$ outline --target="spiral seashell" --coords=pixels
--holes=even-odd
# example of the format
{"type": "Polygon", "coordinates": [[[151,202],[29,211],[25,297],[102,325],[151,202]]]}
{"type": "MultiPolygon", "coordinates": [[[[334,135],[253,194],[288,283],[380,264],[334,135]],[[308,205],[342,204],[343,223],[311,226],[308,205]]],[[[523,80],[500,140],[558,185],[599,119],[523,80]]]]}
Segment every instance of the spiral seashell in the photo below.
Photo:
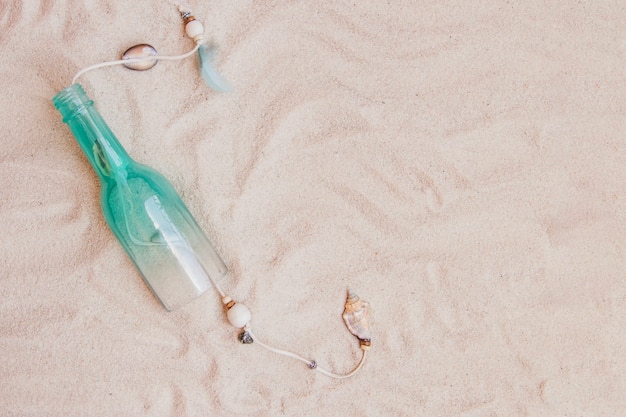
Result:
{"type": "Polygon", "coordinates": [[[371,334],[369,328],[369,303],[362,300],[353,291],[348,291],[347,298],[344,311],[342,316],[347,328],[355,336],[362,342],[371,340],[371,334]]]}

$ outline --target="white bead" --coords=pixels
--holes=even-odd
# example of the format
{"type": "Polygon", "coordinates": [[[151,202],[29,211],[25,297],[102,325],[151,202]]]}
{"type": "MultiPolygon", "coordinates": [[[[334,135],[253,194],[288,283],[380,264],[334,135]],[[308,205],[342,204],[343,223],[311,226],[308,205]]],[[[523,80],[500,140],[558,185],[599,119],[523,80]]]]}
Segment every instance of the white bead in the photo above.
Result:
{"type": "Polygon", "coordinates": [[[200,21],[196,20],[192,20],[186,24],[185,29],[187,36],[195,40],[197,40],[202,37],[204,33],[204,29],[202,24],[200,21]]]}
{"type": "Polygon", "coordinates": [[[242,304],[236,303],[227,311],[227,317],[229,321],[234,327],[238,328],[242,328],[246,326],[250,322],[251,316],[251,312],[246,306],[242,304]]]}

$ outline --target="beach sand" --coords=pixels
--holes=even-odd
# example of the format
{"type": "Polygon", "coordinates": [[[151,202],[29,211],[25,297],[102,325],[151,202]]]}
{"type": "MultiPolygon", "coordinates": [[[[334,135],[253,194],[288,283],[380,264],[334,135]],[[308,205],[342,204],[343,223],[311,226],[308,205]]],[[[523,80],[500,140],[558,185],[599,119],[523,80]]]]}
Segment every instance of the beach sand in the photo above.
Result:
{"type": "Polygon", "coordinates": [[[213,290],[172,313],[162,308],[104,222],[99,203],[99,181],[51,101],[81,67],[115,59],[132,44],[151,43],[161,54],[176,55],[191,49],[176,9],[168,1],[7,1],[0,5],[0,182],[0,416],[617,416],[626,408],[626,26],[624,2],[462,2],[191,2],[195,16],[205,24],[207,37],[218,47],[217,66],[235,89],[227,94],[213,92],[202,82],[195,59],[160,63],[145,73],[114,66],[88,73],[78,79],[132,158],[158,169],[169,178],[231,271],[220,284],[229,295],[251,308],[253,330],[265,343],[300,354],[337,373],[348,372],[360,359],[359,345],[340,319],[348,288],[371,304],[372,347],[363,368],[351,379],[333,380],[290,358],[237,342],[237,330],[226,321],[218,294],[213,290]]]}

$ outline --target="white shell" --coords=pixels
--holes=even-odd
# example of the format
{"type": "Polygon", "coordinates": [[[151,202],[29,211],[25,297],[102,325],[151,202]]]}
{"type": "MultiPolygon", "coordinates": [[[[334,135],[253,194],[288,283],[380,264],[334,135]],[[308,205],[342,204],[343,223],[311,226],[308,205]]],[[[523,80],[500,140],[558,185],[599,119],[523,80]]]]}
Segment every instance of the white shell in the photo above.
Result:
{"type": "MultiPolygon", "coordinates": [[[[139,44],[129,48],[124,52],[122,56],[122,60],[126,60],[138,58],[147,58],[151,56],[156,56],[157,52],[155,48],[150,45],[146,44],[139,44]]],[[[142,71],[147,70],[155,66],[158,61],[155,59],[146,59],[142,60],[123,64],[128,68],[134,70],[142,71]]]]}
{"type": "Polygon", "coordinates": [[[250,322],[251,318],[251,313],[249,309],[245,305],[237,303],[228,309],[227,313],[227,317],[229,321],[234,327],[238,328],[242,328],[246,326],[250,322]]]}
{"type": "Polygon", "coordinates": [[[361,300],[356,294],[349,290],[346,302],[344,312],[342,316],[347,327],[353,335],[362,341],[371,341],[371,334],[369,328],[369,303],[361,300]]]}

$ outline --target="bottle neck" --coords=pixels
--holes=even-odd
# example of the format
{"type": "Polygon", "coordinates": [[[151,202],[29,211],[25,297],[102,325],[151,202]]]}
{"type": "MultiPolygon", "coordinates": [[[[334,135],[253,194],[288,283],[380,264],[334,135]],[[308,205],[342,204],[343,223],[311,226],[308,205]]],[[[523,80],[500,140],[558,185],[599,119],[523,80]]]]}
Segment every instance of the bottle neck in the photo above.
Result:
{"type": "Polygon", "coordinates": [[[59,92],[53,99],[53,103],[62,116],[64,121],[69,127],[90,163],[101,178],[113,177],[125,171],[126,166],[131,163],[131,159],[99,113],[93,105],[93,101],[88,98],[80,84],[74,84],[59,92]]]}

